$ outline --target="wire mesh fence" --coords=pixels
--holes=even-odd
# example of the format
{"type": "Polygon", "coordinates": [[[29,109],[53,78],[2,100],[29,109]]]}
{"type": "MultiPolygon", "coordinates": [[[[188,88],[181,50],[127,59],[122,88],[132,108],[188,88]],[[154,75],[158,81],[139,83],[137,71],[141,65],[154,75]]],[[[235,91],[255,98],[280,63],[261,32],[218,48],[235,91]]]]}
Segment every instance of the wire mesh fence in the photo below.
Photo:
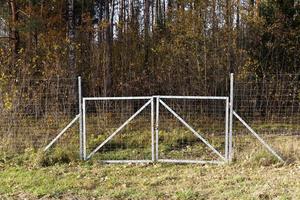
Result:
{"type": "MultiPolygon", "coordinates": [[[[234,83],[234,109],[250,124],[252,128],[264,138],[267,143],[268,143],[282,155],[287,158],[291,156],[287,153],[292,151],[294,155],[300,155],[300,148],[298,147],[300,143],[300,74],[278,74],[260,78],[255,76],[237,77],[234,83]]],[[[257,149],[252,146],[254,145],[261,147],[252,137],[248,138],[246,134],[248,131],[239,124],[236,120],[234,124],[235,144],[236,153],[242,152],[243,149],[257,149]]]]}
{"type": "Polygon", "coordinates": [[[215,152],[197,136],[196,132],[225,158],[226,137],[228,133],[228,114],[226,118],[226,99],[211,99],[204,97],[200,99],[196,97],[192,97],[188,99],[169,96],[168,98],[160,98],[165,104],[159,105],[159,130],[158,143],[159,141],[158,153],[159,159],[166,160],[195,161],[222,161],[222,158],[215,152]],[[179,116],[175,117],[175,112],[179,116]]]}
{"type": "Polygon", "coordinates": [[[101,146],[97,152],[97,158],[104,161],[131,160],[133,161],[152,160],[152,149],[153,147],[152,140],[151,107],[149,101],[153,100],[146,98],[133,99],[129,98],[105,99],[98,98],[94,99],[84,99],[85,115],[85,130],[87,149],[87,155],[90,155],[97,147],[101,146]],[[107,139],[111,137],[108,141],[107,139]]]}
{"type": "MultiPolygon", "coordinates": [[[[44,147],[79,113],[78,102],[78,86],[77,79],[68,79],[57,77],[49,79],[20,79],[1,81],[0,126],[0,148],[2,152],[21,152],[28,148],[34,148],[38,149],[44,147]]],[[[264,77],[235,75],[234,84],[234,110],[259,134],[285,158],[291,156],[291,152],[295,155],[300,155],[300,78],[299,74],[289,74],[285,75],[271,75],[264,77]]],[[[196,131],[200,133],[219,152],[224,156],[225,152],[225,128],[226,102],[222,100],[196,99],[161,99],[196,131]]],[[[158,153],[160,159],[197,160],[216,160],[220,158],[198,138],[164,106],[160,104],[159,111],[159,124],[158,153]]],[[[88,155],[147,102],[147,99],[128,100],[124,99],[115,101],[99,100],[86,102],[86,131],[87,135],[86,142],[88,155]]],[[[145,160],[152,159],[151,109],[149,105],[106,144],[101,147],[96,155],[101,160],[145,160]]],[[[234,145],[235,155],[252,152],[262,147],[237,120],[234,120],[234,145]]],[[[213,79],[210,88],[200,84],[196,91],[194,87],[181,92],[180,95],[208,96],[229,96],[229,77],[224,76],[217,80],[213,79]]],[[[74,125],[64,136],[57,141],[64,147],[70,147],[75,151],[79,151],[79,135],[78,126],[74,125]]],[[[101,97],[103,93],[101,86],[101,80],[89,80],[85,79],[82,84],[83,97],[101,97]]],[[[150,96],[154,94],[179,95],[176,90],[163,91],[157,86],[150,91],[142,94],[150,96]]],[[[112,96],[125,95],[116,91],[112,96]]],[[[133,91],[128,95],[142,95],[133,91]]]]}
{"type": "Polygon", "coordinates": [[[56,78],[46,79],[20,79],[8,80],[2,88],[1,95],[1,101],[0,131],[1,141],[0,145],[1,151],[23,152],[27,148],[41,148],[55,136],[59,129],[63,128],[74,115],[74,114],[78,112],[77,100],[78,102],[77,91],[77,85],[76,80],[57,77],[56,78]]]}

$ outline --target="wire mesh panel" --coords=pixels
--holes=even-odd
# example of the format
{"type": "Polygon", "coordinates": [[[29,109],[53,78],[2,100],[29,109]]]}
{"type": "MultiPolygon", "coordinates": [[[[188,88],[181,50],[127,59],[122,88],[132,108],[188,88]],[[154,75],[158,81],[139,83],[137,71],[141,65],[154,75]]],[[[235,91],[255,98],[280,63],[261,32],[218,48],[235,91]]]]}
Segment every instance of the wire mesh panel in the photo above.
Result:
{"type": "Polygon", "coordinates": [[[91,158],[94,154],[100,160],[107,162],[149,162],[153,160],[153,153],[154,149],[153,138],[153,102],[152,97],[133,97],[129,98],[123,97],[112,97],[110,98],[84,98],[83,102],[84,112],[84,132],[86,139],[87,159],[91,158]]]}
{"type": "MultiPolygon", "coordinates": [[[[59,131],[78,113],[77,80],[54,77],[56,78],[42,79],[15,79],[2,81],[0,109],[0,147],[1,151],[16,153],[25,151],[26,148],[39,148],[45,146],[59,131]]],[[[78,144],[77,137],[79,135],[69,134],[64,138],[69,140],[60,140],[61,143],[65,143],[77,145],[78,144]]]]}
{"type": "Polygon", "coordinates": [[[204,162],[221,162],[225,161],[227,157],[228,127],[228,97],[169,97],[159,97],[159,104],[157,104],[157,126],[159,130],[156,136],[157,144],[157,156],[159,161],[168,162],[204,162]]]}
{"type": "MultiPolygon", "coordinates": [[[[294,155],[300,155],[300,86],[300,74],[269,74],[271,75],[261,77],[257,76],[236,77],[234,84],[234,109],[257,133],[285,159],[297,159],[294,155]]],[[[265,149],[258,141],[251,136],[247,135],[248,130],[243,127],[241,123],[236,120],[234,125],[235,143],[235,148],[236,156],[242,156],[249,155],[249,150],[254,155],[253,158],[265,157],[265,149]]]]}

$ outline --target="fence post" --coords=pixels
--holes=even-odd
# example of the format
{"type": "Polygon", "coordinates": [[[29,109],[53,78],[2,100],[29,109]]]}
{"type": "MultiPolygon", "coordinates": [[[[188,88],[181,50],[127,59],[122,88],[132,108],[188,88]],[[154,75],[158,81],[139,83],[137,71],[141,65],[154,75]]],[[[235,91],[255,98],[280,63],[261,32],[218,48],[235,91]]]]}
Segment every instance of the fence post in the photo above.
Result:
{"type": "Polygon", "coordinates": [[[228,129],[229,125],[229,98],[227,98],[226,101],[225,117],[225,157],[228,162],[229,160],[229,153],[228,155],[229,147],[229,127],[228,129]]]}
{"type": "Polygon", "coordinates": [[[151,136],[152,150],[151,148],[152,154],[152,160],[154,163],[155,159],[155,141],[154,136],[155,138],[154,133],[154,97],[152,97],[151,106],[151,136]]]}
{"type": "Polygon", "coordinates": [[[156,156],[155,154],[155,160],[158,161],[159,157],[159,103],[160,105],[159,100],[159,96],[157,96],[156,99],[156,118],[155,122],[156,120],[155,129],[155,146],[156,144],[155,152],[156,156]]]}
{"type": "Polygon", "coordinates": [[[80,142],[79,140],[80,144],[80,159],[83,160],[84,160],[83,141],[83,134],[82,117],[82,89],[81,78],[79,75],[78,80],[78,98],[79,106],[78,104],[79,108],[79,134],[80,142]]]}
{"type": "Polygon", "coordinates": [[[233,151],[233,141],[232,143],[233,137],[233,109],[234,91],[234,75],[232,72],[230,75],[230,105],[229,122],[229,139],[228,146],[229,144],[228,151],[228,160],[231,161],[232,161],[234,152],[233,151]]]}
{"type": "Polygon", "coordinates": [[[82,134],[82,140],[83,156],[83,160],[86,160],[87,159],[86,150],[86,103],[85,99],[83,99],[82,106],[82,128],[83,126],[82,134]]]}

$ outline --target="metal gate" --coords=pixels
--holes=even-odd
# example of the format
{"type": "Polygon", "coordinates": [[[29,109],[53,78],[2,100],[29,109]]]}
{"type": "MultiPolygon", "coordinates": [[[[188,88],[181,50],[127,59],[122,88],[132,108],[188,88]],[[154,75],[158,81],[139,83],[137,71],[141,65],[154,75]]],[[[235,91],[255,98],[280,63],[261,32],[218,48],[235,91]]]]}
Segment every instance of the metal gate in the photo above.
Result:
{"type": "MultiPolygon", "coordinates": [[[[143,124],[148,124],[147,126],[149,131],[139,132],[142,134],[133,135],[133,130],[128,130],[124,137],[119,139],[118,144],[123,143],[124,147],[115,147],[115,150],[120,152],[124,150],[128,152],[125,155],[117,156],[113,154],[108,154],[107,159],[99,159],[103,162],[110,163],[146,163],[153,162],[155,158],[154,155],[154,98],[152,97],[87,97],[83,99],[83,152],[85,160],[92,158],[95,154],[97,152],[104,148],[110,142],[121,133],[122,130],[131,123],[145,110],[150,107],[150,113],[146,113],[151,115],[149,116],[145,117],[141,120],[148,120],[143,124]],[[108,133],[101,143],[96,146],[91,152],[87,154],[87,142],[89,134],[89,131],[87,130],[88,120],[92,121],[91,117],[92,113],[88,106],[88,102],[103,102],[106,106],[115,110],[110,111],[106,107],[106,112],[113,121],[121,121],[121,124],[108,133]],[[129,152],[140,152],[141,155],[144,152],[151,152],[151,156],[140,155],[133,159],[129,159],[125,156],[132,157],[129,152]],[[143,147],[136,147],[137,143],[139,143],[139,139],[143,137],[147,139],[152,143],[147,145],[143,144],[142,143],[143,147]],[[130,143],[134,143],[135,149],[130,149],[126,143],[125,139],[127,136],[127,143],[129,135],[131,139],[130,143]],[[127,116],[120,117],[118,117],[123,114],[126,114],[127,116]],[[117,159],[112,159],[111,157],[115,157],[117,159]],[[123,102],[127,100],[127,104],[123,102]],[[112,117],[112,115],[118,116],[116,117],[112,117]],[[144,102],[137,102],[142,101],[144,102]],[[143,136],[140,135],[144,134],[143,136]]],[[[96,115],[96,120],[101,122],[101,119],[107,120],[108,117],[96,115]]],[[[95,109],[97,113],[102,108],[95,109]]],[[[101,135],[105,135],[103,129],[101,135]]],[[[98,105],[89,105],[92,106],[100,106],[98,105]]],[[[97,129],[102,128],[98,126],[97,129]]],[[[109,148],[108,151],[112,151],[109,148]]]]}
{"type": "MultiPolygon", "coordinates": [[[[265,148],[279,160],[283,160],[272,147],[267,144],[251,127],[233,108],[233,80],[233,73],[230,76],[230,93],[229,97],[225,96],[168,96],[116,97],[86,97],[82,98],[81,87],[81,77],[78,78],[78,86],[79,114],[48,144],[44,150],[46,151],[53,146],[64,133],[79,120],[80,152],[80,156],[82,160],[87,160],[93,157],[96,153],[102,149],[117,136],[133,121],[137,121],[136,119],[142,112],[150,107],[150,111],[148,111],[149,117],[144,117],[144,124],[149,124],[142,127],[147,127],[149,134],[145,133],[140,130],[135,132],[139,137],[143,136],[150,141],[148,146],[138,149],[138,153],[143,153],[149,157],[145,159],[138,158],[134,159],[129,159],[126,153],[121,159],[112,159],[108,155],[107,159],[99,159],[104,162],[111,163],[139,163],[160,162],[183,163],[223,163],[232,160],[233,156],[232,141],[233,117],[236,117],[265,148]],[[87,137],[90,133],[87,129],[88,121],[94,118],[87,115],[93,114],[89,109],[88,102],[106,102],[105,105],[111,108],[117,108],[116,104],[111,104],[107,102],[127,101],[134,101],[141,100],[146,101],[141,104],[135,104],[134,108],[129,106],[130,112],[124,112],[128,115],[120,124],[101,136],[103,138],[95,138],[96,143],[93,149],[92,148],[87,156],[87,137]],[[160,138],[164,134],[161,122],[162,115],[160,110],[160,106],[171,115],[184,127],[188,130],[190,135],[194,135],[193,143],[205,145],[215,157],[212,159],[202,159],[201,155],[202,151],[193,158],[179,158],[175,157],[177,151],[172,149],[186,145],[184,153],[188,152],[195,147],[180,141],[176,137],[176,133],[168,135],[170,139],[164,148],[170,150],[171,156],[164,157],[164,149],[159,146],[168,140],[160,138]],[[198,101],[207,101],[206,105],[201,105],[197,108],[197,104],[186,104],[189,105],[195,105],[195,108],[191,107],[190,113],[199,113],[193,120],[188,121],[179,109],[176,110],[172,105],[177,105],[168,103],[169,100],[185,101],[189,100],[198,101]],[[217,141],[218,145],[214,144],[215,142],[210,141],[211,136],[205,137],[205,127],[214,137],[216,132],[217,137],[221,135],[224,141],[217,141]],[[207,114],[204,109],[211,109],[209,115],[202,121],[197,120],[202,116],[201,112],[207,114]],[[215,122],[220,123],[222,128],[218,129],[211,128],[215,122]],[[222,102],[223,105],[211,108],[208,108],[212,105],[218,105],[211,102],[222,102]],[[194,127],[195,124],[201,127],[198,129],[194,127]],[[174,141],[178,143],[174,146],[174,141]],[[197,123],[193,123],[194,119],[197,123]]],[[[124,110],[121,112],[113,112],[106,115],[95,115],[94,119],[99,120],[101,118],[109,119],[111,115],[115,115],[122,114],[124,110]]],[[[100,105],[94,105],[95,110],[94,114],[99,111],[100,105]]],[[[134,139],[132,143],[135,147],[140,138],[134,139]]],[[[175,130],[170,122],[168,125],[168,130],[175,130]]],[[[97,126],[95,129],[107,126],[102,124],[97,126]]],[[[181,141],[188,141],[190,137],[185,137],[181,141]]],[[[185,133],[182,129],[178,129],[178,133],[185,133]]],[[[117,148],[123,144],[115,143],[117,148]]],[[[128,108],[121,106],[120,109],[128,108]]]]}
{"type": "MultiPolygon", "coordinates": [[[[194,96],[154,96],[152,97],[87,97],[83,98],[83,120],[83,153],[86,160],[91,158],[116,136],[132,121],[144,110],[149,106],[151,107],[150,120],[150,124],[149,124],[151,135],[151,159],[114,159],[99,159],[103,162],[110,163],[137,163],[162,162],[185,163],[223,163],[227,161],[228,157],[228,146],[229,136],[228,132],[229,108],[229,101],[228,97],[216,97],[194,96]],[[191,135],[193,134],[198,140],[197,143],[201,143],[208,147],[219,159],[215,160],[187,159],[180,159],[174,158],[168,159],[160,158],[159,150],[160,140],[160,128],[159,122],[161,113],[160,112],[160,105],[161,105],[189,130],[191,135]],[[206,100],[211,101],[221,101],[225,103],[222,112],[224,113],[223,128],[224,153],[222,153],[212,145],[210,143],[202,134],[197,131],[177,113],[165,102],[167,100],[191,100],[202,101],[206,100]],[[89,135],[89,131],[87,129],[87,119],[90,113],[88,109],[87,103],[92,102],[131,101],[135,100],[147,100],[147,102],[142,104],[131,116],[118,127],[114,131],[110,132],[108,136],[89,153],[87,155],[87,135],[89,135]],[[154,112],[154,101],[156,101],[156,111],[154,112]],[[154,121],[154,114],[156,117],[154,121]]],[[[143,130],[139,132],[143,135],[143,130]]],[[[96,120],[100,120],[98,116],[96,120]]],[[[137,134],[136,137],[140,137],[137,134]]],[[[149,139],[150,135],[148,135],[149,139]]]]}
{"type": "MultiPolygon", "coordinates": [[[[229,97],[200,96],[156,96],[156,159],[158,162],[181,163],[213,163],[217,164],[226,162],[228,159],[229,152],[228,154],[229,131],[228,127],[229,117],[229,97]],[[214,119],[216,119],[216,115],[222,115],[222,119],[220,121],[222,129],[219,127],[222,133],[218,136],[208,136],[207,140],[201,131],[192,126],[200,127],[200,129],[205,129],[205,124],[203,124],[204,120],[208,121],[212,124],[216,123],[214,119]],[[164,132],[160,123],[160,117],[162,117],[162,112],[159,105],[167,112],[187,130],[187,132],[182,129],[178,125],[173,127],[174,122],[169,120],[167,121],[168,131],[172,134],[167,134],[165,130],[164,132]],[[223,138],[222,142],[223,153],[208,141],[214,138],[219,138],[223,138]],[[208,160],[201,159],[205,151],[204,147],[208,147],[209,151],[216,155],[216,158],[208,160]],[[213,109],[209,104],[215,105],[213,109]],[[186,159],[186,155],[190,155],[190,157],[186,159]],[[187,107],[190,109],[183,109],[183,107],[187,107]],[[164,142],[169,144],[167,145],[163,145],[164,142]],[[191,119],[188,121],[185,119],[187,118],[191,119]],[[194,115],[194,117],[188,116],[189,115],[194,115]],[[195,124],[191,122],[195,120],[195,124]],[[201,122],[200,118],[204,119],[201,122]],[[162,150],[159,149],[161,145],[162,150]],[[203,116],[209,114],[209,116],[203,116]],[[200,146],[201,143],[204,146],[200,146]],[[174,108],[176,107],[178,111],[174,108]]],[[[212,132],[212,128],[208,127],[205,131],[212,132]]]]}

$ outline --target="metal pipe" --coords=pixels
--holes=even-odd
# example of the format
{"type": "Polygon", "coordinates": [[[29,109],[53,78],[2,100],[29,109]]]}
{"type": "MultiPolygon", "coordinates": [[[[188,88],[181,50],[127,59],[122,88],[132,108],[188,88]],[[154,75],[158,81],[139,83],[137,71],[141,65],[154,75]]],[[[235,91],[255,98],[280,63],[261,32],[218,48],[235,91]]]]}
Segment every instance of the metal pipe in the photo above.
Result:
{"type": "Polygon", "coordinates": [[[186,160],[170,159],[159,159],[158,162],[169,163],[179,163],[194,164],[223,164],[226,162],[222,161],[211,161],[195,160],[186,160]]]}
{"type": "Polygon", "coordinates": [[[87,101],[96,100],[141,100],[145,99],[148,100],[149,98],[149,100],[153,97],[149,96],[138,96],[134,97],[84,97],[83,99],[87,101]]]}
{"type": "Polygon", "coordinates": [[[82,139],[83,155],[83,159],[86,160],[86,102],[84,98],[83,97],[82,113],[83,130],[82,139]]]}
{"type": "Polygon", "coordinates": [[[155,146],[154,131],[154,99],[152,96],[151,103],[151,143],[152,159],[153,163],[155,160],[155,146]]]}
{"type": "Polygon", "coordinates": [[[227,97],[226,102],[225,118],[225,157],[227,160],[228,162],[229,160],[229,152],[228,154],[229,150],[229,132],[228,128],[229,118],[228,120],[229,116],[229,100],[227,97]]]}
{"type": "Polygon", "coordinates": [[[160,159],[159,158],[159,101],[160,101],[159,97],[156,97],[156,124],[155,128],[156,136],[156,160],[160,159]]]}
{"type": "Polygon", "coordinates": [[[233,112],[234,116],[251,132],[267,149],[270,152],[281,161],[284,162],[284,160],[270,147],[272,146],[269,146],[257,133],[244,121],[234,110],[233,112]]]}
{"type": "Polygon", "coordinates": [[[84,160],[83,151],[83,129],[82,124],[83,126],[82,121],[82,89],[81,78],[79,75],[78,80],[78,92],[79,112],[80,117],[79,118],[79,134],[80,152],[79,150],[80,154],[80,159],[83,160],[84,160]]]}
{"type": "Polygon", "coordinates": [[[150,160],[101,160],[100,162],[111,164],[117,164],[132,163],[151,163],[154,161],[150,160]]]}
{"type": "Polygon", "coordinates": [[[233,110],[234,92],[234,75],[232,72],[230,75],[230,106],[229,123],[229,134],[228,151],[228,160],[231,161],[232,161],[234,155],[233,148],[233,110]]]}
{"type": "Polygon", "coordinates": [[[46,151],[60,138],[73,124],[79,119],[80,115],[76,115],[76,117],[62,130],[49,144],[45,147],[44,151],[46,151]]]}
{"type": "Polygon", "coordinates": [[[225,100],[229,97],[223,96],[155,96],[158,97],[161,99],[194,99],[198,100],[196,99],[201,100],[199,99],[206,100],[225,100]]]}

